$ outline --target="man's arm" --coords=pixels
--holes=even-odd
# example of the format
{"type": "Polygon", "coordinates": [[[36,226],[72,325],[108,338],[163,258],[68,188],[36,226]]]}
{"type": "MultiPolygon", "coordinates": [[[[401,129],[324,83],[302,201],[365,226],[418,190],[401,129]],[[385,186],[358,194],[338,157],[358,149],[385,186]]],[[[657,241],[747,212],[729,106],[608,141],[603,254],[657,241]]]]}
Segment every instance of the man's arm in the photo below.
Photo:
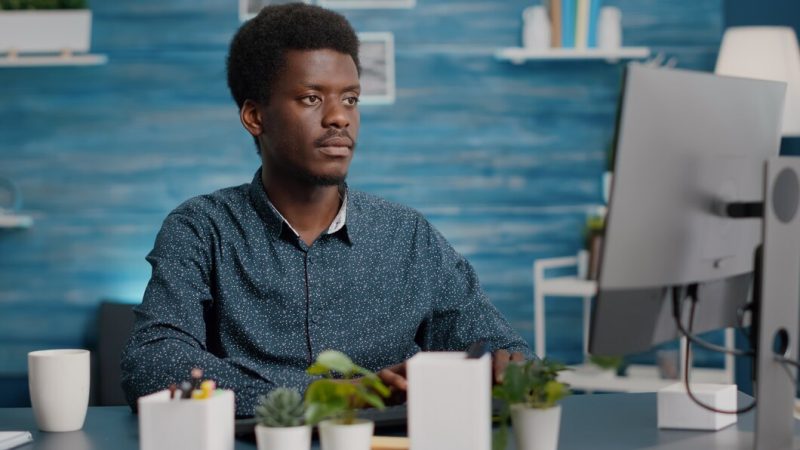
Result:
{"type": "Polygon", "coordinates": [[[432,315],[428,318],[418,339],[423,350],[465,350],[473,343],[480,340],[485,341],[493,353],[503,349],[510,354],[519,353],[530,359],[533,355],[527,344],[493,305],[480,287],[479,280],[473,268],[465,258],[456,252],[439,232],[425,220],[421,219],[419,236],[426,241],[420,244],[427,247],[429,257],[434,266],[431,271],[434,275],[432,315]]]}
{"type": "Polygon", "coordinates": [[[207,338],[206,318],[214,307],[211,289],[213,240],[204,229],[202,221],[186,214],[172,213],[164,222],[153,249],[147,258],[152,266],[152,276],[145,293],[143,303],[135,308],[136,318],[134,330],[122,355],[123,388],[129,403],[135,410],[137,397],[167,388],[170,383],[178,383],[189,378],[191,369],[197,367],[203,369],[205,378],[215,380],[220,388],[232,389],[236,394],[236,415],[252,415],[259,396],[266,393],[278,384],[295,387],[302,391],[311,379],[303,373],[282,372],[274,377],[247,361],[218,357],[211,352],[207,338]]]}

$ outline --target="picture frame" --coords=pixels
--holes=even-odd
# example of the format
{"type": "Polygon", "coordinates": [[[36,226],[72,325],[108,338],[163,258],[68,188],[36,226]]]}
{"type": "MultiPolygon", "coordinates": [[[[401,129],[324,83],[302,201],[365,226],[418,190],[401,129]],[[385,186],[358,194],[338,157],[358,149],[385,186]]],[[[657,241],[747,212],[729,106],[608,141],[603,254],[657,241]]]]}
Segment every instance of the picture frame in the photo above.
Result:
{"type": "Polygon", "coordinates": [[[266,6],[271,5],[290,3],[299,1],[303,1],[305,3],[312,3],[312,0],[239,0],[239,18],[242,23],[256,16],[261,9],[266,6]]]}
{"type": "Polygon", "coordinates": [[[416,7],[416,0],[319,0],[318,2],[319,6],[330,8],[347,9],[408,9],[416,7]]]}
{"type": "Polygon", "coordinates": [[[360,41],[359,58],[361,67],[361,94],[358,101],[363,105],[386,104],[395,103],[396,95],[395,61],[394,35],[390,32],[359,32],[358,36],[360,41]]]}

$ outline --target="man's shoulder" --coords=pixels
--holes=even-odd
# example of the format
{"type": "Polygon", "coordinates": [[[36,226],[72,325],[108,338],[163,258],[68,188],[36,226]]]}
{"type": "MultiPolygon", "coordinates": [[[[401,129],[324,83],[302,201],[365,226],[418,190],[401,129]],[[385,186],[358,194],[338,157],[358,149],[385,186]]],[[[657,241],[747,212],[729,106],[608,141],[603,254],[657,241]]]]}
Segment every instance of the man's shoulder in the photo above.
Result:
{"type": "Polygon", "coordinates": [[[424,220],[424,216],[417,210],[409,206],[391,201],[370,193],[352,189],[348,189],[348,196],[351,196],[353,204],[364,214],[368,217],[375,219],[380,219],[390,221],[404,220],[415,221],[424,220]]]}
{"type": "Polygon", "coordinates": [[[180,215],[192,218],[215,221],[243,210],[242,206],[249,201],[249,182],[241,185],[221,189],[208,194],[200,195],[191,198],[183,202],[170,213],[170,215],[180,215]]]}

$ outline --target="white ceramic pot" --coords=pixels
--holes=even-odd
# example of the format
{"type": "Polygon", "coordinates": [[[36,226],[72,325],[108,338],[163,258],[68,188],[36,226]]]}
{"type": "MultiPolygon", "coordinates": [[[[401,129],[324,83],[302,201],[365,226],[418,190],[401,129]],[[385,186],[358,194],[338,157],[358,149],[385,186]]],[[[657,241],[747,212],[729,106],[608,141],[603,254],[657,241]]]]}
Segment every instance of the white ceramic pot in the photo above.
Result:
{"type": "Polygon", "coordinates": [[[261,425],[256,425],[256,438],[258,450],[309,450],[311,446],[311,427],[306,425],[293,427],[268,427],[261,425]]]}
{"type": "Polygon", "coordinates": [[[546,409],[536,409],[527,407],[523,405],[512,405],[511,410],[512,424],[516,441],[516,450],[557,450],[560,427],[561,405],[546,409]]]}
{"type": "Polygon", "coordinates": [[[345,425],[332,420],[327,420],[319,423],[319,430],[321,446],[321,450],[370,450],[372,437],[374,428],[374,422],[366,420],[357,420],[353,425],[345,425]]]}
{"type": "Polygon", "coordinates": [[[90,46],[92,15],[91,10],[43,10],[37,11],[25,10],[0,11],[0,53],[14,52],[19,53],[54,53],[67,51],[72,52],[84,53],[89,51],[90,46]]]}

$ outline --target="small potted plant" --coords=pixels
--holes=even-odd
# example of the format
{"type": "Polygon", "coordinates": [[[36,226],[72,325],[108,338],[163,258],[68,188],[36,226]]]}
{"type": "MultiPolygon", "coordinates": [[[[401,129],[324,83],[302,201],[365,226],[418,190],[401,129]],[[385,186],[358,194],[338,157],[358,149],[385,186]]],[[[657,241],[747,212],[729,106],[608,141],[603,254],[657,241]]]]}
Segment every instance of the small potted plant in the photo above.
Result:
{"type": "Polygon", "coordinates": [[[85,0],[0,0],[0,54],[5,53],[13,57],[20,53],[60,53],[64,55],[88,52],[90,47],[92,15],[85,0]]]}
{"type": "Polygon", "coordinates": [[[276,388],[265,397],[261,397],[260,402],[255,411],[258,422],[256,426],[256,437],[258,450],[309,450],[311,443],[311,427],[305,424],[305,408],[303,398],[297,390],[286,388],[276,388]]]}
{"type": "Polygon", "coordinates": [[[353,363],[350,358],[340,352],[329,350],[319,354],[315,363],[306,371],[310,374],[323,377],[310,384],[306,392],[306,421],[311,424],[319,423],[319,431],[322,450],[370,450],[374,426],[373,422],[357,418],[358,409],[370,406],[378,408],[384,408],[383,398],[388,397],[390,392],[376,374],[353,363]],[[342,379],[334,379],[338,375],[342,379]]]}
{"type": "Polygon", "coordinates": [[[507,444],[507,424],[510,415],[518,450],[557,450],[560,425],[561,406],[556,403],[571,393],[567,384],[557,381],[558,373],[567,367],[562,364],[551,360],[543,359],[509,364],[504,373],[503,382],[493,388],[493,396],[503,401],[504,405],[500,417],[500,426],[494,437],[493,450],[504,450],[507,444]]]}

